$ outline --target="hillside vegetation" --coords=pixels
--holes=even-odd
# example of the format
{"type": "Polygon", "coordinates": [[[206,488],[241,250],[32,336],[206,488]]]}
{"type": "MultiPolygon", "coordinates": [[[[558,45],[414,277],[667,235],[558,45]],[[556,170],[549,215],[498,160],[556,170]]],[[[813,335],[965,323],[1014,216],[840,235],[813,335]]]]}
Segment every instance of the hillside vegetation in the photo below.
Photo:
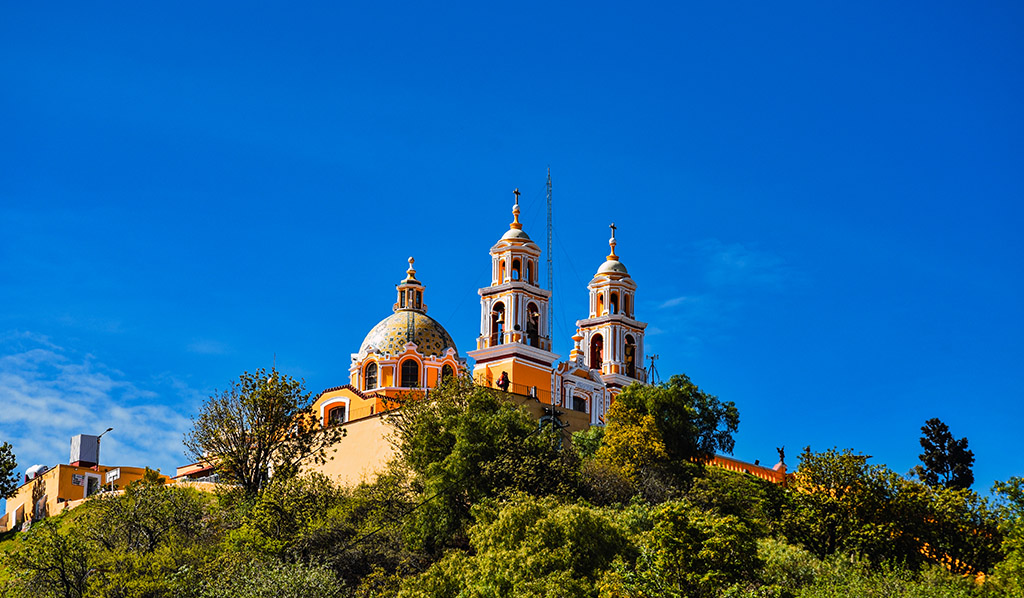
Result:
{"type": "Polygon", "coordinates": [[[898,475],[852,450],[803,451],[797,473],[786,486],[696,463],[713,452],[729,452],[740,418],[733,404],[704,393],[684,376],[674,376],[666,385],[627,388],[608,412],[608,426],[579,433],[571,444],[552,426],[542,426],[498,393],[458,379],[392,413],[398,458],[376,481],[340,489],[321,476],[281,472],[254,494],[226,487],[215,495],[159,482],[155,476],[132,485],[121,495],[98,496],[74,511],[33,524],[28,532],[0,538],[0,595],[14,597],[419,597],[794,597],[1024,597],[1024,480],[1014,478],[997,486],[999,501],[990,503],[971,490],[930,486],[898,475]]]}

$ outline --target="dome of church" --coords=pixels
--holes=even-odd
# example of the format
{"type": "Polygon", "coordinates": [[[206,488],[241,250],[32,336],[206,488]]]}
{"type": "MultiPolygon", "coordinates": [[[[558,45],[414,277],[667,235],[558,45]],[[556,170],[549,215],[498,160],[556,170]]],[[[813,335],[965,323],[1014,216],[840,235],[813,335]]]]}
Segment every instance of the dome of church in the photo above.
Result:
{"type": "Polygon", "coordinates": [[[597,273],[599,274],[610,273],[628,273],[626,267],[621,262],[616,259],[609,259],[600,266],[597,273]]]}
{"type": "Polygon", "coordinates": [[[425,356],[442,356],[449,347],[457,352],[454,341],[441,324],[425,314],[416,311],[402,310],[389,316],[377,324],[367,335],[360,346],[359,353],[362,354],[369,350],[394,355],[402,353],[406,344],[410,342],[416,344],[418,351],[425,356]]]}
{"type": "Polygon", "coordinates": [[[501,238],[503,240],[510,240],[515,239],[527,241],[532,241],[528,234],[521,229],[515,229],[513,228],[506,232],[501,238]]]}

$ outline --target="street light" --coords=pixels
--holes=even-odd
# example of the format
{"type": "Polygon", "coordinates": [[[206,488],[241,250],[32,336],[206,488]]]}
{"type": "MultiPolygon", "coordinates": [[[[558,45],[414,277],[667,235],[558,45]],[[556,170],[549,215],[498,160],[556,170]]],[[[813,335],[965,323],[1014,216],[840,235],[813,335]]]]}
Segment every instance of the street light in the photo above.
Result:
{"type": "Polygon", "coordinates": [[[96,460],[96,464],[97,472],[100,464],[100,440],[102,436],[109,432],[113,430],[113,428],[108,428],[97,437],[97,447],[96,460]]]}

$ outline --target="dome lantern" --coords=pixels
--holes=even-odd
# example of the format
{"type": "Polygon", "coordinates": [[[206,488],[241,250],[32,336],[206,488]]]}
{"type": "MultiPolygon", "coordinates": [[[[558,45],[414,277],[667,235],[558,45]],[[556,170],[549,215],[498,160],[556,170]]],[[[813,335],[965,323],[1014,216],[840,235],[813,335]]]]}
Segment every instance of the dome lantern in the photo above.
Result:
{"type": "Polygon", "coordinates": [[[409,256],[408,260],[409,266],[406,272],[407,276],[396,287],[398,294],[397,300],[393,307],[393,311],[397,312],[402,311],[413,311],[426,314],[427,308],[423,301],[424,285],[415,278],[414,258],[409,256]]]}

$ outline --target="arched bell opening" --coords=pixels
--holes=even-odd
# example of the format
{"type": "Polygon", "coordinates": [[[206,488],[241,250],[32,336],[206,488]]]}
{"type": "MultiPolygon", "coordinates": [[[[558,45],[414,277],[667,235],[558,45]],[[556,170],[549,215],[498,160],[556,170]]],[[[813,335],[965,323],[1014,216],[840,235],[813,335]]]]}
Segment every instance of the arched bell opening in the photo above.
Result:
{"type": "Polygon", "coordinates": [[[530,302],[527,308],[527,321],[526,326],[527,342],[531,346],[540,348],[539,321],[541,316],[537,304],[530,302]]]}
{"type": "Polygon", "coordinates": [[[633,336],[627,334],[625,338],[624,356],[625,374],[631,378],[636,378],[636,344],[633,336]]]}
{"type": "Polygon", "coordinates": [[[493,346],[503,344],[504,340],[505,320],[505,308],[503,303],[498,302],[493,305],[491,315],[490,338],[489,346],[493,346]]]}
{"type": "Polygon", "coordinates": [[[595,334],[591,339],[589,361],[589,367],[593,369],[600,369],[602,364],[603,348],[603,338],[601,334],[595,334]]]}

